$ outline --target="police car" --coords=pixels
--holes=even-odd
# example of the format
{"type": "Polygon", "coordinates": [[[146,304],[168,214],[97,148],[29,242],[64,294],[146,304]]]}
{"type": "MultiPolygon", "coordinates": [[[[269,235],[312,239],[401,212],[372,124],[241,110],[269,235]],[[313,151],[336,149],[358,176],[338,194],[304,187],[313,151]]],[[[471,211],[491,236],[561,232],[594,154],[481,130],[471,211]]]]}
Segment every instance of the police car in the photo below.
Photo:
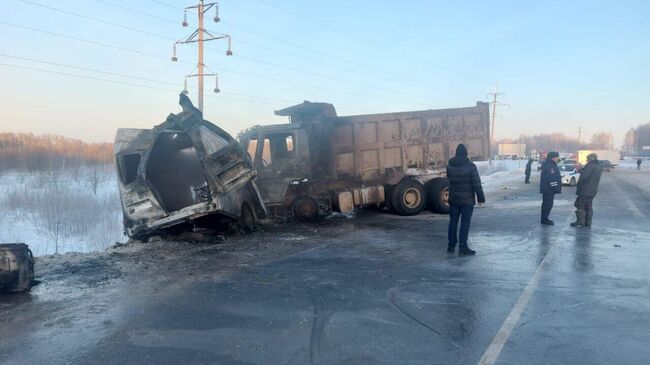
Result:
{"type": "Polygon", "coordinates": [[[562,184],[565,185],[576,186],[579,180],[580,174],[576,166],[572,164],[567,164],[561,163],[557,165],[560,172],[562,184]]]}

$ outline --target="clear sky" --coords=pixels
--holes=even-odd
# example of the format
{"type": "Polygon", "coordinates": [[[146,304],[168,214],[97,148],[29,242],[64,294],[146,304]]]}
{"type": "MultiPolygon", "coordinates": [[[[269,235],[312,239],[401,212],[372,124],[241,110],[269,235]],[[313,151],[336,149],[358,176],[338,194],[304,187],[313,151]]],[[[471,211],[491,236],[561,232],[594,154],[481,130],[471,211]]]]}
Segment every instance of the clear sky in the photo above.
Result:
{"type": "MultiPolygon", "coordinates": [[[[207,30],[232,35],[234,56],[225,56],[226,42],[216,40],[208,45],[205,64],[220,75],[221,94],[212,94],[213,80],[206,81],[205,117],[234,134],[250,126],[285,121],[272,111],[307,100],[334,103],[340,115],[467,106],[486,99],[497,83],[511,108],[499,108],[496,137],[515,137],[520,134],[559,132],[576,135],[580,124],[585,137],[602,130],[615,133],[617,146],[627,128],[650,121],[650,1],[410,1],[224,0],[220,2],[221,23],[207,22],[207,30]]],[[[179,110],[177,103],[184,75],[193,71],[197,50],[192,46],[179,46],[177,64],[170,61],[173,40],[183,38],[197,26],[194,14],[188,14],[189,28],[182,28],[183,8],[193,1],[153,0],[0,0],[0,131],[51,133],[92,141],[112,141],[117,127],[148,128],[163,121],[168,114],[179,110]]],[[[190,96],[196,98],[195,81],[190,81],[190,96]]]]}

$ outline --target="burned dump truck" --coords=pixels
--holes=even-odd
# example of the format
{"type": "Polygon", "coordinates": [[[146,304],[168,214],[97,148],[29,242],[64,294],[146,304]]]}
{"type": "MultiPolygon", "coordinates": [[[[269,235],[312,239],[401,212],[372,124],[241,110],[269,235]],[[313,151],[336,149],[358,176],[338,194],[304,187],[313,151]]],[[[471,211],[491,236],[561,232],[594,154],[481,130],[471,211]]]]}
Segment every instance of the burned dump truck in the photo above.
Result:
{"type": "Polygon", "coordinates": [[[181,93],[180,101],[183,111],[177,114],[170,114],[163,123],[151,129],[118,129],[114,145],[115,163],[124,218],[125,233],[132,238],[144,239],[156,231],[188,222],[207,221],[211,224],[234,221],[244,230],[250,230],[256,219],[265,216],[266,212],[255,180],[256,171],[246,153],[238,142],[222,129],[203,119],[201,111],[195,108],[187,96],[181,93]]]}
{"type": "Polygon", "coordinates": [[[253,161],[259,176],[259,184],[266,207],[277,215],[287,214],[303,220],[313,219],[329,213],[333,208],[346,213],[357,207],[385,207],[401,215],[416,215],[427,207],[435,212],[448,213],[449,184],[445,176],[446,163],[460,142],[466,145],[473,160],[485,160],[489,155],[489,112],[487,103],[479,102],[474,107],[338,117],[333,104],[306,102],[277,111],[276,115],[290,117],[290,123],[286,124],[254,127],[240,134],[239,140],[253,161]]]}

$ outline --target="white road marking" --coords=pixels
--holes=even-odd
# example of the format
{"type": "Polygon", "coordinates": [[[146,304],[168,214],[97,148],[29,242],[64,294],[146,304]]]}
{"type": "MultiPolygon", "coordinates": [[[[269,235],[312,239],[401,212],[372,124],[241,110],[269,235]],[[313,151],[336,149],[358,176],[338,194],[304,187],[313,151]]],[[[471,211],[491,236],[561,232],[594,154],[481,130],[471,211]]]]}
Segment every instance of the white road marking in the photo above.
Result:
{"type": "MultiPolygon", "coordinates": [[[[524,290],[518,299],[485,352],[479,361],[478,365],[494,365],[504,346],[510,337],[521,317],[524,310],[537,287],[545,269],[549,264],[551,258],[552,246],[550,246],[541,262],[524,290]]],[[[560,237],[565,236],[569,224],[573,218],[573,215],[569,215],[564,224],[564,228],[559,233],[560,237]]],[[[551,229],[549,226],[544,229],[551,229]]]]}
{"type": "Polygon", "coordinates": [[[619,195],[624,199],[627,206],[630,209],[637,219],[643,222],[646,218],[636,205],[621,189],[617,184],[613,184],[614,188],[619,195]]]}

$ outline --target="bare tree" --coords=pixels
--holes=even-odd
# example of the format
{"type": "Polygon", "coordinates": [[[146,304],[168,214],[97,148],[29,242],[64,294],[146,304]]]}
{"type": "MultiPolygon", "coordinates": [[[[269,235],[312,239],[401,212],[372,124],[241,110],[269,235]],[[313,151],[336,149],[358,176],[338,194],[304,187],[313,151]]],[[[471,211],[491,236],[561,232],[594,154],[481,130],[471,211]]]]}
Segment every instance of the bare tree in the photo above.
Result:
{"type": "Polygon", "coordinates": [[[93,166],[87,175],[87,180],[88,184],[93,192],[94,195],[98,194],[97,193],[98,187],[100,183],[100,174],[99,167],[97,166],[93,166]]]}

